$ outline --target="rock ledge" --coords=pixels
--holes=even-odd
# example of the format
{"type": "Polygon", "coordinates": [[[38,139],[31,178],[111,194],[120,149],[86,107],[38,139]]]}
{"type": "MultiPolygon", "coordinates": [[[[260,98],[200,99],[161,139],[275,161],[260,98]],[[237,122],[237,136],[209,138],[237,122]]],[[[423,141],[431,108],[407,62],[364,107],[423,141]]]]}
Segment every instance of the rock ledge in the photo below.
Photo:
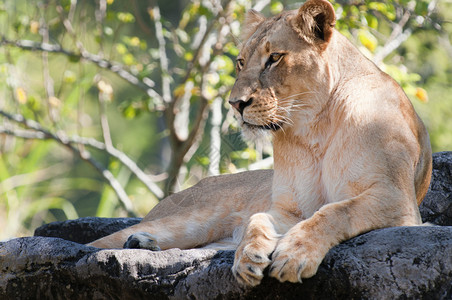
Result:
{"type": "Polygon", "coordinates": [[[452,179],[452,152],[434,153],[433,181],[421,208],[423,219],[441,226],[404,227],[376,230],[354,238],[335,247],[327,254],[316,275],[300,284],[281,283],[266,277],[258,287],[246,289],[239,286],[234,279],[230,270],[234,255],[233,251],[220,251],[196,249],[190,250],[173,249],[160,252],[132,249],[102,250],[81,245],[101,236],[139,222],[139,219],[112,219],[86,218],[49,224],[37,229],[36,234],[40,236],[20,238],[0,243],[0,299],[206,299],[298,299],[302,297],[308,299],[356,299],[369,298],[382,299],[452,299],[452,226],[452,179]]]}

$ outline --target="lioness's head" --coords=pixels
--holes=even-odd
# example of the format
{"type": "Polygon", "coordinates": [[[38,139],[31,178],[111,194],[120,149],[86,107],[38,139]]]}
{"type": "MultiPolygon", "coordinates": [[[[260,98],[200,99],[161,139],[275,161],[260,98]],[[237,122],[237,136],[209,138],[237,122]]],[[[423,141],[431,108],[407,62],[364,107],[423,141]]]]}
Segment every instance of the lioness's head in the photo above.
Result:
{"type": "Polygon", "coordinates": [[[299,10],[285,12],[277,16],[267,19],[255,11],[248,12],[246,17],[242,35],[243,45],[236,62],[237,80],[232,90],[229,102],[233,107],[236,116],[242,126],[244,135],[249,138],[257,137],[264,132],[275,132],[298,125],[303,113],[320,104],[316,103],[324,89],[328,90],[328,70],[326,59],[323,55],[333,34],[335,21],[335,14],[332,5],[324,0],[308,0],[299,10]]]}

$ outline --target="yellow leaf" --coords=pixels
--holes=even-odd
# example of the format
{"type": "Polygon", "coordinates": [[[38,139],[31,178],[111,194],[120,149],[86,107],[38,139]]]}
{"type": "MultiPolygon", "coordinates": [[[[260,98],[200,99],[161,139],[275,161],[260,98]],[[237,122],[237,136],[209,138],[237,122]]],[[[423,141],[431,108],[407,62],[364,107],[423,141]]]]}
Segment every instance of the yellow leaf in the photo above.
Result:
{"type": "Polygon", "coordinates": [[[180,85],[174,89],[174,93],[173,91],[175,97],[182,97],[184,95],[185,91],[185,86],[186,85],[182,84],[180,85]]]}
{"type": "Polygon", "coordinates": [[[139,46],[140,42],[140,39],[137,37],[132,37],[130,40],[130,45],[134,46],[136,46],[134,47],[139,46]]]}
{"type": "Polygon", "coordinates": [[[97,86],[99,90],[99,96],[102,100],[107,101],[111,101],[113,98],[113,89],[111,85],[103,80],[100,80],[97,84],[97,86]]]}
{"type": "Polygon", "coordinates": [[[127,49],[125,45],[121,44],[117,44],[116,47],[116,51],[120,54],[125,54],[127,51],[127,49]]]}
{"type": "Polygon", "coordinates": [[[49,102],[50,106],[56,108],[60,106],[61,102],[61,100],[54,96],[53,96],[49,98],[49,102]]]}
{"type": "Polygon", "coordinates": [[[418,87],[417,86],[415,95],[421,102],[426,103],[429,101],[428,96],[428,94],[426,90],[422,88],[418,87]]]}
{"type": "Polygon", "coordinates": [[[151,19],[154,20],[154,10],[152,8],[148,8],[148,13],[151,19]]]}
{"type": "Polygon", "coordinates": [[[34,34],[38,34],[39,30],[39,22],[37,21],[31,21],[30,24],[30,32],[34,34]]]}
{"type": "Polygon", "coordinates": [[[15,93],[16,99],[20,104],[25,104],[27,101],[27,96],[26,91],[21,87],[19,87],[15,89],[15,93]]]}
{"type": "Polygon", "coordinates": [[[273,2],[271,6],[270,10],[271,8],[271,13],[274,14],[279,14],[284,8],[283,4],[280,2],[274,2],[274,4],[273,2]]]}
{"type": "Polygon", "coordinates": [[[372,52],[374,52],[378,44],[378,43],[375,37],[369,32],[364,30],[360,30],[358,33],[358,37],[362,45],[372,52]]]}
{"type": "Polygon", "coordinates": [[[124,55],[123,55],[122,59],[125,64],[129,66],[133,65],[135,63],[135,59],[133,55],[129,53],[128,53],[124,55]]]}
{"type": "Polygon", "coordinates": [[[107,0],[107,4],[111,5],[112,3],[113,5],[114,0],[107,0]]]}
{"type": "Polygon", "coordinates": [[[199,87],[194,87],[191,92],[193,96],[194,95],[200,95],[201,91],[199,87]]]}
{"type": "Polygon", "coordinates": [[[113,89],[111,85],[103,80],[100,80],[97,85],[99,90],[103,93],[109,94],[113,93],[113,89]]]}
{"type": "Polygon", "coordinates": [[[137,63],[139,64],[137,64],[134,66],[137,71],[139,72],[143,71],[144,67],[143,64],[137,63]]]}
{"type": "Polygon", "coordinates": [[[187,51],[184,55],[184,59],[187,61],[192,61],[194,57],[192,53],[188,52],[187,51]]]}
{"type": "Polygon", "coordinates": [[[210,86],[207,86],[205,90],[204,91],[204,95],[207,99],[211,99],[217,96],[218,93],[217,90],[210,86]]]}

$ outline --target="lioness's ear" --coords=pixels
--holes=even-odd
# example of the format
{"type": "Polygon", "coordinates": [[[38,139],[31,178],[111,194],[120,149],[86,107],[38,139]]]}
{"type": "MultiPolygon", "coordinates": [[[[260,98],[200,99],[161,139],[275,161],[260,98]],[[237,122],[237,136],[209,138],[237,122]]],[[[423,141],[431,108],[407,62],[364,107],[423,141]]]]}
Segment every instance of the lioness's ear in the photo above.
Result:
{"type": "Polygon", "coordinates": [[[336,20],[334,9],[330,2],[323,0],[309,0],[299,9],[293,25],[305,36],[309,39],[315,40],[319,40],[322,42],[329,42],[332,35],[336,20]]]}
{"type": "Polygon", "coordinates": [[[261,14],[255,10],[252,9],[247,12],[245,18],[243,26],[242,24],[241,40],[244,42],[249,39],[254,32],[256,32],[257,28],[262,24],[265,19],[265,17],[261,14]]]}

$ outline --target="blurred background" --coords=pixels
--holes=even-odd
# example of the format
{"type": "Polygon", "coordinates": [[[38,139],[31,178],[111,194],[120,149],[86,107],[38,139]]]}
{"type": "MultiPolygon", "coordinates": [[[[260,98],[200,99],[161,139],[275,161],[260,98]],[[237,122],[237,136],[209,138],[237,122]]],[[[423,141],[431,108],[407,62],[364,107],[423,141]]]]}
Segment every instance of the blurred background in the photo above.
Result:
{"type": "MultiPolygon", "coordinates": [[[[297,9],[303,2],[298,1],[200,0],[174,0],[168,1],[126,0],[0,0],[0,240],[17,236],[30,235],[36,227],[48,222],[88,216],[114,217],[123,216],[143,216],[167,194],[189,187],[206,176],[272,167],[272,150],[269,143],[252,144],[242,140],[238,128],[227,103],[228,94],[234,82],[235,59],[240,43],[240,24],[247,9],[253,8],[269,16],[285,9],[297,9]]],[[[428,128],[434,152],[452,149],[452,0],[433,1],[372,1],[352,0],[334,2],[337,15],[337,28],[353,42],[361,51],[400,83],[428,128]]]]}

